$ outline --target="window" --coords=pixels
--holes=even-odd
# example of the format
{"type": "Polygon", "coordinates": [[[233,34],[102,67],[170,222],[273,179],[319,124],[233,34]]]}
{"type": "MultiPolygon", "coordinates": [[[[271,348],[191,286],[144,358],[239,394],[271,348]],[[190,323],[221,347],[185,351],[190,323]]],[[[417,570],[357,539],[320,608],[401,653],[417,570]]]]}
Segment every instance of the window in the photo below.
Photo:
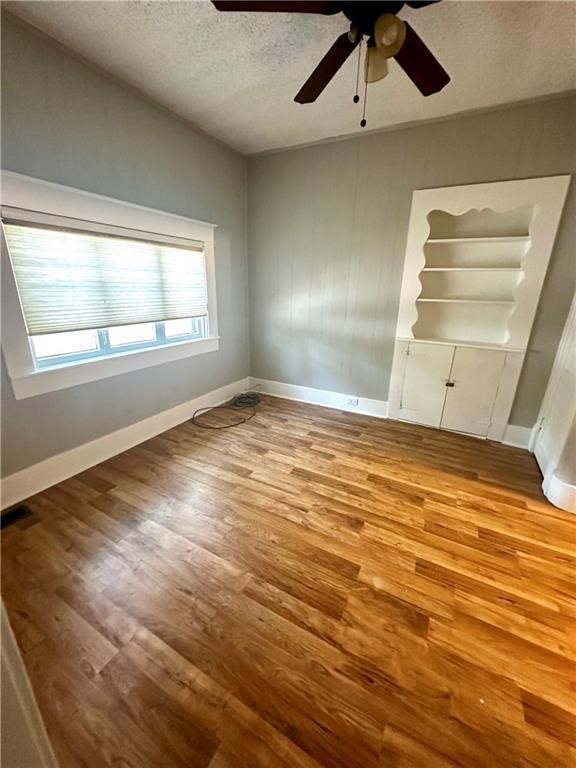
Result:
{"type": "Polygon", "coordinates": [[[14,174],[2,172],[4,199],[2,210],[4,289],[4,353],[16,397],[26,396],[218,349],[213,258],[213,226],[14,174]]]}
{"type": "Polygon", "coordinates": [[[206,338],[207,293],[203,243],[179,247],[156,242],[46,226],[38,226],[7,220],[4,228],[28,334],[31,341],[36,369],[48,367],[171,343],[177,340],[206,338]],[[180,324],[169,326],[166,334],[166,323],[180,324]]]}
{"type": "Polygon", "coordinates": [[[207,338],[208,332],[206,317],[164,321],[155,323],[132,324],[104,329],[72,331],[34,336],[30,336],[35,365],[37,370],[73,362],[104,357],[124,352],[155,347],[165,344],[188,340],[197,340],[207,338]]]}

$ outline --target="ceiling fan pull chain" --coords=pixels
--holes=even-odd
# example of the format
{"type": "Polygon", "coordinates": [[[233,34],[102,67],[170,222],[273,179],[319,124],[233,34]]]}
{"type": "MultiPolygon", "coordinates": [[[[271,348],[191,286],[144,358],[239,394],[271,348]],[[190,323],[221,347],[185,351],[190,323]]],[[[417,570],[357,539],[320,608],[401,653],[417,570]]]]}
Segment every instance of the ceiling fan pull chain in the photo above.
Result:
{"type": "Polygon", "coordinates": [[[364,95],[363,110],[362,118],[360,122],[360,127],[364,128],[367,124],[367,122],[365,118],[367,105],[367,97],[368,83],[369,82],[365,81],[364,95]]]}
{"type": "Polygon", "coordinates": [[[358,46],[358,59],[357,66],[356,83],[355,94],[352,101],[356,104],[359,102],[360,98],[358,93],[359,87],[359,78],[361,59],[362,39],[358,46]]]}

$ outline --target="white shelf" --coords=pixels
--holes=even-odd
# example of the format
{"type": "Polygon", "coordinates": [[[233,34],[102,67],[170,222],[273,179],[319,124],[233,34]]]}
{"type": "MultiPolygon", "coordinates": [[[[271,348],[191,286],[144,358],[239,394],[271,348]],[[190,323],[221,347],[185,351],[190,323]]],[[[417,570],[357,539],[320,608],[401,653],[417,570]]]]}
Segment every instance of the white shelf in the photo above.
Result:
{"type": "Polygon", "coordinates": [[[455,345],[464,347],[481,348],[504,350],[510,352],[524,352],[525,350],[521,348],[517,348],[502,344],[487,342],[462,340],[462,339],[435,337],[397,337],[401,341],[407,341],[411,343],[425,343],[451,345],[455,345]]]}
{"type": "Polygon", "coordinates": [[[425,267],[420,271],[425,272],[487,272],[485,271],[494,272],[518,272],[522,270],[522,266],[508,267],[486,266],[462,266],[458,267],[425,267]]]}
{"type": "Polygon", "coordinates": [[[514,305],[515,301],[511,300],[485,299],[461,298],[424,298],[426,297],[416,299],[417,302],[442,303],[489,304],[510,305],[514,305]]]}
{"type": "Polygon", "coordinates": [[[427,239],[425,244],[445,244],[468,243],[484,243],[489,244],[500,243],[527,242],[531,239],[529,235],[515,236],[509,236],[504,235],[500,236],[489,236],[485,237],[481,236],[475,237],[434,238],[427,239]]]}

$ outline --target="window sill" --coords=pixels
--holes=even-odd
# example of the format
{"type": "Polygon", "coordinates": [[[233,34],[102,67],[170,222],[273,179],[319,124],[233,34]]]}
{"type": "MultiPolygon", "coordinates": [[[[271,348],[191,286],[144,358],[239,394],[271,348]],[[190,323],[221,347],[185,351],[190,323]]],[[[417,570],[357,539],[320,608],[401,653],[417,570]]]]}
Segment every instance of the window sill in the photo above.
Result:
{"type": "Polygon", "coordinates": [[[149,367],[219,350],[219,337],[211,337],[206,339],[190,340],[152,348],[118,353],[107,357],[66,364],[53,368],[40,370],[10,379],[16,400],[22,399],[138,370],[149,367]]]}

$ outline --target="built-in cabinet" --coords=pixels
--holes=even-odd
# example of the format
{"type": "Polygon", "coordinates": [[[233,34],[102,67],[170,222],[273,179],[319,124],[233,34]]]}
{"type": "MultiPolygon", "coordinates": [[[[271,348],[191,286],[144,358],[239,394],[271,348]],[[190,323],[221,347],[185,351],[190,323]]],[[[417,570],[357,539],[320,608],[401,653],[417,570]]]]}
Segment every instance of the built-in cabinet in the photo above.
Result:
{"type": "Polygon", "coordinates": [[[538,301],[570,179],[565,176],[416,191],[413,196],[390,392],[390,417],[493,439],[502,439],[511,408],[538,301]]]}
{"type": "Polygon", "coordinates": [[[441,423],[442,428],[457,431],[466,432],[483,437],[487,436],[490,427],[498,389],[508,354],[499,350],[491,350],[468,347],[455,347],[447,388],[441,423]]]}
{"type": "Polygon", "coordinates": [[[402,382],[397,418],[426,425],[487,437],[493,419],[499,389],[507,362],[513,365],[515,353],[508,353],[502,350],[427,343],[412,341],[400,345],[404,362],[400,367],[402,382]]]}

